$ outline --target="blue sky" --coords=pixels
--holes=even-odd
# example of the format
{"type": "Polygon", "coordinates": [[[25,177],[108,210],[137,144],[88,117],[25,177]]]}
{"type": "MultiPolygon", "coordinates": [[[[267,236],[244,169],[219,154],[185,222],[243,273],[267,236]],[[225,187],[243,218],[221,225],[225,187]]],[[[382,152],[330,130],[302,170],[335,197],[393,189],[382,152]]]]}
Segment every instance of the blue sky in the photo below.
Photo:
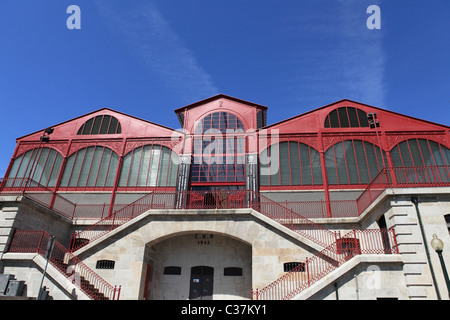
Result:
{"type": "Polygon", "coordinates": [[[15,147],[16,138],[101,108],[107,107],[174,128],[179,128],[173,109],[222,93],[268,106],[268,124],[272,123],[345,98],[450,126],[450,0],[234,0],[26,0],[2,0],[0,4],[0,90],[1,124],[0,177],[4,175],[15,147]],[[66,22],[70,15],[65,12],[72,3],[81,8],[81,30],[68,30],[66,22]],[[381,29],[368,30],[366,22],[371,15],[365,12],[370,5],[378,5],[381,13],[381,29]]]}

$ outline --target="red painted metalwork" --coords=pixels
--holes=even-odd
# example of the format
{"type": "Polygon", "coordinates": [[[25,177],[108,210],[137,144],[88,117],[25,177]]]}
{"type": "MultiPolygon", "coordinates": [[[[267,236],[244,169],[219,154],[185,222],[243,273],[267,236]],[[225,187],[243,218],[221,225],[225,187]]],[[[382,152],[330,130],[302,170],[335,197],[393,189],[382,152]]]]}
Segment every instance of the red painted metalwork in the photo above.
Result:
{"type": "MultiPolygon", "coordinates": [[[[313,201],[285,201],[277,203],[259,194],[259,201],[263,200],[263,204],[266,212],[280,209],[309,219],[318,218],[356,217],[363,213],[370,205],[377,198],[388,188],[429,187],[450,186],[450,166],[424,166],[422,167],[402,167],[382,169],[374,179],[361,193],[355,200],[313,201]],[[274,209],[269,209],[271,205],[274,209]]],[[[129,204],[76,204],[56,193],[51,189],[25,178],[17,178],[13,179],[2,179],[0,183],[0,195],[25,196],[53,210],[69,219],[101,219],[111,216],[112,212],[121,212],[129,204]]],[[[183,204],[182,208],[200,209],[241,208],[249,207],[249,204],[241,200],[250,197],[245,190],[235,190],[225,191],[191,191],[183,194],[187,197],[199,196],[198,205],[189,208],[189,204],[183,204]],[[226,202],[223,206],[220,194],[226,194],[231,199],[236,199],[242,206],[231,206],[226,202]],[[207,207],[200,199],[205,199],[205,194],[213,195],[214,201],[207,207]]],[[[128,190],[149,192],[149,194],[139,199],[141,207],[147,210],[155,208],[175,209],[174,200],[175,196],[181,192],[175,192],[175,188],[136,187],[128,190]]],[[[278,216],[270,212],[269,216],[278,216]]],[[[229,185],[240,185],[234,183],[229,185]]],[[[221,182],[216,185],[223,185],[221,182]]],[[[283,219],[280,215],[279,219],[283,219]]]]}
{"type": "Polygon", "coordinates": [[[41,185],[34,181],[28,178],[18,178],[10,179],[2,179],[0,183],[0,194],[5,195],[24,196],[52,210],[68,219],[72,219],[76,208],[76,204],[57,194],[51,189],[41,185]]]}
{"type": "Polygon", "coordinates": [[[313,256],[306,258],[305,262],[292,270],[273,282],[261,289],[252,289],[252,300],[287,300],[292,298],[297,295],[328,274],[355,256],[362,254],[399,254],[394,229],[372,229],[358,230],[354,229],[342,237],[338,236],[335,242],[313,256]]]}
{"type": "MultiPolygon", "coordinates": [[[[419,149],[421,162],[412,165],[450,165],[442,160],[448,158],[447,150],[450,146],[449,127],[348,100],[342,100],[262,128],[265,122],[267,107],[221,94],[175,110],[185,133],[179,133],[172,129],[122,113],[105,108],[53,126],[54,130],[48,143],[41,141],[42,130],[17,139],[17,145],[6,175],[11,178],[26,178],[16,174],[10,175],[13,162],[26,152],[40,146],[58,151],[63,158],[60,172],[57,176],[55,186],[50,187],[56,191],[108,191],[112,193],[111,198],[113,202],[118,189],[125,191],[136,186],[119,186],[119,178],[124,155],[134,149],[145,144],[158,144],[174,150],[179,154],[192,154],[194,150],[195,126],[210,114],[231,114],[241,121],[244,132],[242,136],[246,145],[243,153],[234,151],[233,156],[242,156],[246,153],[261,153],[267,145],[289,141],[305,144],[319,153],[323,185],[305,185],[301,177],[302,185],[296,185],[297,179],[290,170],[289,182],[285,185],[263,185],[260,190],[324,190],[326,203],[330,206],[329,189],[365,188],[367,185],[362,170],[364,163],[352,164],[346,172],[348,181],[351,173],[356,177],[352,183],[346,184],[343,179],[338,186],[329,183],[332,178],[327,175],[326,162],[331,160],[325,157],[326,151],[345,141],[351,141],[354,150],[356,141],[370,142],[374,147],[380,147],[386,154],[387,165],[391,166],[408,165],[401,153],[401,163],[392,158],[399,143],[420,139],[427,142],[429,148],[436,143],[440,149],[440,160],[433,158],[428,162],[423,150],[419,149]],[[119,158],[117,170],[112,173],[111,184],[67,186],[61,184],[64,169],[70,155],[88,147],[99,147],[111,149],[119,158]],[[376,112],[380,127],[372,129],[365,124],[363,115],[376,112]],[[111,119],[117,119],[116,128],[108,129],[101,123],[106,119],[111,124],[111,119]],[[89,120],[94,118],[88,134],[78,135],[84,131],[89,120]],[[260,138],[269,133],[266,144],[260,144],[260,138]],[[272,139],[271,130],[277,132],[279,139],[272,139]],[[93,126],[96,120],[98,125],[93,126]]],[[[219,168],[214,179],[205,183],[218,183],[241,182],[243,169],[226,165],[219,176],[219,168]],[[227,174],[234,169],[234,176],[227,174]]],[[[349,165],[349,160],[345,154],[342,160],[333,157],[336,169],[338,160],[349,165]]],[[[369,165],[369,155],[364,147],[365,166],[369,165]]],[[[377,159],[377,168],[381,170],[383,159],[377,159]]],[[[409,153],[413,152],[411,148],[411,142],[407,142],[409,153]]],[[[288,150],[290,164],[292,164],[291,150],[288,150]]],[[[203,184],[199,177],[193,183],[203,184]]],[[[51,169],[57,171],[55,161],[51,169]]],[[[369,171],[371,181],[373,172],[369,171]]],[[[240,126],[236,120],[235,127],[240,126]]],[[[225,151],[223,157],[229,154],[225,151]]]]}
{"type": "Polygon", "coordinates": [[[72,235],[70,247],[72,251],[76,251],[85,245],[103,236],[128,221],[152,209],[223,209],[252,208],[318,244],[325,247],[334,242],[336,237],[334,233],[280,204],[275,202],[260,194],[251,191],[237,190],[228,191],[220,190],[215,191],[207,191],[201,192],[197,191],[177,192],[154,192],[146,195],[82,231],[76,232],[72,235]],[[177,203],[176,199],[183,199],[183,203],[177,203]]]}
{"type": "MultiPolygon", "coordinates": [[[[173,138],[174,130],[157,124],[105,108],[53,126],[54,130],[50,137],[50,142],[41,142],[42,130],[17,139],[17,144],[14,156],[4,177],[22,179],[33,178],[28,174],[21,176],[15,173],[11,173],[15,159],[19,159],[26,152],[33,149],[37,150],[41,147],[57,151],[63,159],[60,171],[55,173],[56,183],[49,187],[54,191],[76,191],[80,192],[91,191],[108,191],[112,193],[111,200],[115,200],[115,194],[118,188],[118,179],[120,172],[119,168],[125,153],[142,144],[156,143],[172,149],[178,147],[182,142],[178,133],[177,139],[173,138]],[[67,161],[71,155],[89,147],[100,148],[104,151],[110,149],[118,156],[119,164],[116,169],[107,171],[111,176],[109,180],[104,179],[102,183],[97,183],[98,176],[91,178],[97,180],[93,186],[81,183],[69,186],[68,184],[61,186],[61,180],[64,184],[63,177],[67,161]],[[83,130],[85,123],[91,119],[97,119],[102,120],[106,119],[117,119],[117,124],[114,130],[107,128],[107,133],[103,134],[101,121],[96,130],[93,125],[88,134],[78,135],[79,130],[83,130]],[[120,130],[118,130],[120,122],[120,130]]],[[[86,172],[92,173],[94,161],[92,157],[90,165],[86,172]]],[[[37,158],[35,163],[46,160],[37,158]]],[[[80,183],[79,176],[76,180],[80,183]]],[[[51,169],[55,168],[55,162],[51,169]]]]}
{"type": "MultiPolygon", "coordinates": [[[[265,116],[267,107],[224,95],[218,95],[175,110],[185,132],[179,133],[172,129],[106,108],[56,125],[48,143],[41,140],[42,130],[17,139],[17,145],[6,175],[12,179],[3,179],[0,185],[0,194],[22,195],[54,210],[69,219],[78,218],[102,218],[96,225],[74,235],[70,250],[74,250],[96,239],[113,229],[150,209],[214,209],[250,207],[286,226],[322,246],[324,250],[306,261],[303,267],[307,275],[303,280],[291,280],[305,272],[294,271],[286,278],[270,285],[270,289],[258,290],[257,298],[290,297],[345,261],[344,256],[350,257],[360,253],[385,253],[394,252],[395,234],[389,234],[389,247],[385,242],[388,235],[380,236],[384,231],[356,230],[342,237],[309,220],[313,218],[355,216],[362,214],[388,187],[450,186],[450,134],[450,127],[415,118],[348,100],[342,100],[265,127],[265,116]],[[301,185],[295,185],[296,178],[291,168],[295,157],[288,148],[288,161],[282,169],[284,174],[290,166],[288,181],[284,186],[279,174],[279,185],[262,186],[262,190],[324,190],[325,202],[295,202],[276,203],[256,192],[245,191],[200,193],[196,191],[181,193],[163,186],[118,185],[125,154],[146,144],[165,146],[179,154],[194,155],[194,140],[198,136],[203,144],[204,134],[196,135],[194,131],[200,120],[214,113],[228,113],[240,119],[244,132],[237,138],[243,138],[245,145],[244,150],[237,150],[237,143],[233,152],[226,150],[221,155],[243,156],[248,153],[259,154],[274,143],[292,142],[308,146],[308,156],[311,163],[311,148],[319,153],[323,183],[319,185],[306,185],[300,175],[301,185]],[[117,169],[112,172],[111,184],[105,183],[93,186],[81,183],[78,175],[76,186],[61,186],[64,171],[70,156],[90,147],[109,149],[118,156],[117,169]],[[48,153],[41,153],[44,147],[58,152],[64,158],[55,185],[48,188],[33,181],[34,174],[32,165],[30,175],[11,174],[14,162],[30,150],[38,150],[42,158],[35,161],[45,163],[52,174],[57,166],[56,160],[52,162],[48,153]],[[77,205],[58,195],[58,191],[69,190],[77,192],[106,190],[111,192],[111,204],[89,207],[77,205]],[[364,164],[369,169],[370,150],[364,147],[359,159],[352,161],[360,141],[371,143],[375,151],[381,150],[387,157],[376,157],[377,170],[368,170],[369,180],[365,180],[364,164]],[[113,204],[117,190],[152,192],[126,206],[113,204]],[[358,199],[346,201],[330,201],[329,189],[364,189],[358,199]],[[344,179],[337,185],[331,184],[327,169],[327,162],[333,161],[338,172],[338,162],[345,163],[344,179]],[[373,129],[366,125],[363,115],[376,112],[380,126],[373,129]],[[341,146],[343,155],[338,159],[334,150],[341,146]],[[111,119],[117,119],[116,128],[110,129],[111,119]],[[328,160],[326,150],[333,150],[333,157],[328,160]],[[346,154],[346,148],[351,142],[352,153],[346,154]],[[108,127],[101,125],[105,119],[109,121],[108,127]],[[267,135],[265,143],[259,142],[267,135]]],[[[225,168],[225,181],[220,181],[218,171],[215,181],[205,181],[212,186],[243,184],[241,178],[244,168],[225,168]],[[235,172],[228,182],[228,169],[235,172]]],[[[48,181],[41,171],[35,177],[43,182],[48,181]]],[[[86,172],[93,173],[93,158],[86,172]]],[[[193,184],[202,185],[203,181],[194,181],[193,184]]],[[[241,126],[236,120],[236,127],[241,126]]]]}
{"type": "MultiPolygon", "coordinates": [[[[74,255],[65,248],[55,239],[55,245],[49,260],[50,263],[69,279],[93,300],[119,300],[120,294],[120,287],[110,285],[103,279],[74,255]]],[[[37,253],[45,257],[47,245],[50,238],[49,234],[43,230],[41,231],[29,231],[15,230],[14,234],[9,245],[8,252],[12,252],[37,253]]]]}

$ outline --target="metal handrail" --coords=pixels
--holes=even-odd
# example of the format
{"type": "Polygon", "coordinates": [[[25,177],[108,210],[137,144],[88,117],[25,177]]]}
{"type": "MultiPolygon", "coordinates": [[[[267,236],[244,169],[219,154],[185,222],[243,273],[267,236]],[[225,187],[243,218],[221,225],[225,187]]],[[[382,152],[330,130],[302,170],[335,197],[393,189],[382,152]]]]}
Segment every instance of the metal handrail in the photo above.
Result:
{"type": "MultiPolygon", "coordinates": [[[[76,256],[71,253],[63,246],[59,242],[55,240],[55,244],[49,260],[52,265],[69,279],[86,294],[92,299],[97,300],[119,300],[121,287],[112,286],[85,264],[76,256]]],[[[18,252],[37,253],[45,257],[47,246],[50,236],[45,230],[39,231],[33,231],[15,230],[7,252],[18,252]]]]}

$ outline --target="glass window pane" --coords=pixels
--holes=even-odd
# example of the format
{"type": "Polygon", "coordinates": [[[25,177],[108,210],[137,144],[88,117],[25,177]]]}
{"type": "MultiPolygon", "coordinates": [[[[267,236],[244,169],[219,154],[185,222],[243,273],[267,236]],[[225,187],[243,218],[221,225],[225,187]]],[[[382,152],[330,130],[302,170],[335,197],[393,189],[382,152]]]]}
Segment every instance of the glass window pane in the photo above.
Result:
{"type": "Polygon", "coordinates": [[[109,115],[99,115],[88,120],[80,127],[77,133],[79,135],[87,135],[106,134],[110,134],[121,133],[121,129],[120,122],[116,118],[109,115]]]}
{"type": "Polygon", "coordinates": [[[381,169],[382,167],[381,158],[380,160],[381,155],[379,152],[379,148],[370,143],[366,142],[364,142],[364,150],[367,157],[369,176],[363,180],[361,177],[361,183],[369,183],[374,179],[381,169]],[[378,153],[375,152],[378,151],[378,153]]]}
{"type": "Polygon", "coordinates": [[[414,165],[409,149],[407,141],[402,141],[404,142],[399,143],[399,145],[401,156],[403,160],[403,165],[406,166],[414,166],[414,165]]]}
{"type": "Polygon", "coordinates": [[[41,178],[42,172],[44,168],[47,158],[49,150],[48,148],[44,148],[39,150],[40,151],[35,154],[37,158],[34,164],[33,163],[30,165],[35,167],[30,170],[33,170],[32,173],[31,179],[36,182],[40,184],[41,184],[40,180],[41,178]]]}
{"type": "Polygon", "coordinates": [[[367,114],[363,111],[359,109],[357,109],[358,116],[360,125],[362,127],[369,127],[368,119],[367,118],[367,114]]]}
{"type": "Polygon", "coordinates": [[[103,118],[100,129],[99,133],[101,134],[105,134],[108,132],[109,124],[110,126],[111,116],[107,115],[106,114],[103,118]]]}
{"type": "Polygon", "coordinates": [[[151,158],[152,150],[152,145],[147,145],[142,148],[142,152],[141,159],[139,165],[139,174],[137,178],[137,186],[146,186],[148,181],[149,171],[151,158]]]}
{"type": "Polygon", "coordinates": [[[428,141],[430,146],[433,157],[435,161],[436,165],[446,165],[446,162],[443,157],[439,144],[433,141],[428,141]]]}
{"type": "Polygon", "coordinates": [[[441,165],[449,165],[450,163],[450,150],[446,147],[442,145],[441,144],[441,148],[443,153],[443,164],[441,165]]]}
{"type": "Polygon", "coordinates": [[[311,164],[310,147],[304,144],[299,144],[300,152],[301,172],[302,180],[302,184],[305,185],[312,185],[312,179],[311,164]]]}
{"type": "Polygon", "coordinates": [[[149,170],[149,175],[147,183],[147,186],[156,186],[157,177],[159,164],[160,163],[161,153],[160,146],[156,146],[152,149],[151,162],[149,170]]]}
{"type": "Polygon", "coordinates": [[[398,145],[394,147],[391,152],[391,156],[394,167],[402,167],[403,165],[403,163],[400,155],[400,151],[398,145]]]}
{"type": "MultiPolygon", "coordinates": [[[[355,151],[360,178],[360,183],[365,184],[370,182],[369,170],[368,169],[367,163],[369,159],[366,159],[366,154],[364,149],[363,142],[359,140],[354,140],[353,143],[354,143],[355,151]]],[[[376,162],[375,164],[375,168],[377,166],[376,162]]],[[[372,153],[374,157],[374,153],[372,152],[372,153]]],[[[371,160],[373,161],[373,157],[371,160]]]]}
{"type": "Polygon", "coordinates": [[[99,133],[100,127],[103,117],[104,116],[96,116],[94,119],[94,121],[92,129],[91,134],[94,135],[99,133]]]}
{"type": "Polygon", "coordinates": [[[330,128],[330,119],[329,115],[328,115],[325,120],[325,122],[324,127],[326,128],[330,128]]]}
{"type": "Polygon", "coordinates": [[[310,148],[311,158],[312,169],[313,177],[313,184],[316,185],[321,185],[323,184],[322,171],[320,156],[319,152],[315,150],[312,148],[310,148]]]}
{"type": "Polygon", "coordinates": [[[49,179],[48,184],[49,187],[55,187],[61,168],[63,160],[62,156],[57,152],[56,151],[56,156],[52,172],[49,179]]]}
{"type": "Polygon", "coordinates": [[[329,115],[330,118],[330,122],[331,128],[338,128],[339,126],[339,121],[338,117],[337,110],[333,110],[329,115]]]}
{"type": "Polygon", "coordinates": [[[424,164],[417,140],[416,139],[412,139],[408,141],[411,153],[413,156],[414,165],[417,166],[423,166],[424,164]]]}
{"type": "Polygon", "coordinates": [[[280,167],[281,185],[291,185],[290,176],[289,156],[289,152],[288,148],[289,146],[287,142],[283,142],[279,144],[280,152],[280,167]]]}
{"type": "Polygon", "coordinates": [[[97,179],[96,186],[98,187],[102,187],[106,186],[106,181],[108,173],[109,166],[111,158],[112,150],[107,148],[98,147],[96,151],[96,152],[100,152],[102,153],[102,157],[100,162],[100,166],[98,170],[98,171],[94,173],[97,174],[97,179]]]}
{"type": "Polygon", "coordinates": [[[418,139],[419,146],[424,160],[424,165],[428,166],[433,165],[435,165],[433,157],[427,140],[423,139],[418,139]]]}
{"type": "Polygon", "coordinates": [[[344,145],[347,168],[349,176],[349,183],[352,184],[359,184],[359,180],[358,171],[353,145],[352,141],[344,141],[343,144],[344,145]]]}
{"type": "Polygon", "coordinates": [[[61,186],[66,187],[67,187],[69,183],[69,179],[71,175],[71,173],[73,169],[74,162],[75,160],[76,154],[72,154],[68,159],[65,166],[63,176],[61,180],[61,186]]]}
{"type": "Polygon", "coordinates": [[[14,160],[13,164],[9,173],[8,178],[14,178],[16,177],[19,170],[19,168],[22,162],[23,156],[23,154],[22,154],[14,160]]]}
{"type": "Polygon", "coordinates": [[[51,173],[55,159],[56,155],[56,152],[52,149],[48,149],[48,154],[46,158],[45,164],[43,168],[39,183],[44,186],[47,186],[51,173]]]}
{"type": "Polygon", "coordinates": [[[359,127],[359,124],[358,117],[356,109],[352,107],[348,107],[347,110],[349,118],[350,123],[350,127],[359,127]]]}
{"type": "Polygon", "coordinates": [[[289,142],[290,154],[291,176],[292,181],[292,185],[300,185],[302,184],[300,163],[298,142],[289,142]]]}
{"type": "Polygon", "coordinates": [[[84,127],[82,134],[84,135],[88,135],[91,134],[91,131],[94,120],[94,118],[93,118],[89,119],[89,120],[85,122],[84,127]]]}
{"type": "Polygon", "coordinates": [[[137,183],[137,179],[139,172],[140,167],[139,166],[141,161],[142,151],[142,147],[137,147],[139,148],[134,149],[132,156],[130,171],[128,179],[128,186],[136,187],[137,183]]]}
{"type": "Polygon", "coordinates": [[[109,165],[109,167],[105,184],[105,187],[113,187],[117,170],[119,159],[118,155],[112,151],[111,152],[111,157],[109,165]]]}
{"type": "Polygon", "coordinates": [[[99,172],[100,163],[101,163],[102,152],[98,152],[102,150],[98,148],[96,148],[93,156],[91,168],[91,172],[89,175],[87,183],[87,186],[92,187],[96,186],[97,177],[97,173],[99,172]],[[95,171],[95,175],[94,173],[95,171]]]}
{"type": "Polygon", "coordinates": [[[167,147],[162,147],[162,152],[160,165],[158,175],[158,180],[157,185],[160,186],[166,186],[167,182],[167,178],[169,165],[170,159],[170,149],[166,148],[167,147]]]}
{"type": "Polygon", "coordinates": [[[88,175],[91,173],[91,175],[94,175],[94,172],[99,172],[97,171],[98,169],[97,168],[93,168],[93,170],[91,170],[91,166],[95,149],[95,147],[88,147],[86,150],[84,160],[83,158],[83,163],[80,170],[78,184],[77,182],[77,186],[82,187],[86,186],[87,184],[88,175]]]}
{"type": "Polygon", "coordinates": [[[77,185],[80,172],[83,162],[86,149],[82,149],[77,152],[75,157],[75,161],[72,172],[69,182],[69,186],[72,187],[76,187],[77,185]]]}
{"type": "Polygon", "coordinates": [[[268,153],[268,149],[266,149],[262,151],[259,158],[260,166],[260,185],[263,186],[268,186],[269,184],[269,177],[268,173],[269,167],[268,161],[269,161],[268,153]]]}
{"type": "Polygon", "coordinates": [[[195,134],[207,133],[210,128],[216,129],[225,134],[227,129],[235,130],[236,129],[244,129],[243,125],[240,119],[234,115],[226,112],[216,112],[206,116],[200,121],[195,125],[195,134]]]}
{"type": "Polygon", "coordinates": [[[26,178],[31,177],[32,172],[36,166],[36,162],[38,157],[39,151],[40,149],[37,148],[30,151],[29,150],[25,156],[26,159],[24,160],[29,160],[26,162],[26,166],[23,167],[23,172],[25,172],[21,175],[26,178]]]}
{"type": "Polygon", "coordinates": [[[220,182],[225,182],[226,180],[226,172],[227,174],[226,164],[219,164],[218,167],[218,175],[217,180],[220,182]]]}
{"type": "Polygon", "coordinates": [[[119,124],[117,119],[114,117],[110,117],[109,126],[108,132],[106,133],[111,134],[120,133],[118,124],[119,124]]]}
{"type": "Polygon", "coordinates": [[[335,159],[334,152],[334,146],[331,146],[325,153],[325,162],[327,173],[328,183],[331,184],[337,184],[337,176],[335,159]]]}
{"type": "Polygon", "coordinates": [[[338,111],[340,123],[340,127],[343,128],[349,127],[349,123],[347,113],[346,107],[341,107],[343,108],[339,108],[338,111]]]}
{"type": "Polygon", "coordinates": [[[122,166],[121,171],[119,182],[119,186],[123,186],[121,187],[127,186],[128,178],[131,162],[132,156],[132,152],[130,152],[126,155],[125,155],[122,166]]]}
{"type": "Polygon", "coordinates": [[[176,184],[176,180],[178,169],[178,164],[179,158],[177,154],[175,152],[171,151],[171,155],[169,164],[170,164],[168,184],[166,185],[171,186],[175,186],[176,184]]]}
{"type": "Polygon", "coordinates": [[[337,167],[338,177],[338,183],[341,184],[347,184],[349,183],[348,179],[346,162],[345,160],[345,156],[342,142],[335,144],[335,154],[337,167]]]}
{"type": "Polygon", "coordinates": [[[279,153],[279,144],[274,144],[269,147],[270,149],[269,153],[270,155],[270,163],[271,161],[270,170],[270,185],[275,186],[281,185],[280,184],[280,173],[279,166],[280,162],[279,153]]]}

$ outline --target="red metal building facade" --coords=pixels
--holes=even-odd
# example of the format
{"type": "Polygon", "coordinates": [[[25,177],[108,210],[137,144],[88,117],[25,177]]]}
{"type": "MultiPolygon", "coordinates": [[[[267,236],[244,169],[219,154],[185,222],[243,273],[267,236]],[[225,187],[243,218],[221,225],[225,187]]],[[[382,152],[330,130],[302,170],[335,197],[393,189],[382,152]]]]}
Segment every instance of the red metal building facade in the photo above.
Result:
{"type": "MultiPolygon", "coordinates": [[[[323,192],[326,203],[330,203],[330,192],[334,190],[364,190],[383,168],[429,167],[438,168],[428,173],[437,181],[449,181],[450,149],[449,127],[348,100],[342,100],[271,125],[266,125],[267,107],[221,94],[175,110],[183,130],[179,131],[106,108],[53,126],[50,134],[42,130],[17,139],[17,145],[5,176],[3,188],[20,188],[32,181],[57,193],[70,192],[101,192],[109,194],[111,204],[115,203],[116,195],[121,192],[147,192],[157,190],[175,191],[224,189],[228,190],[245,189],[256,191],[316,190],[323,192]]],[[[393,180],[409,179],[405,171],[391,171],[393,180]]]]}

